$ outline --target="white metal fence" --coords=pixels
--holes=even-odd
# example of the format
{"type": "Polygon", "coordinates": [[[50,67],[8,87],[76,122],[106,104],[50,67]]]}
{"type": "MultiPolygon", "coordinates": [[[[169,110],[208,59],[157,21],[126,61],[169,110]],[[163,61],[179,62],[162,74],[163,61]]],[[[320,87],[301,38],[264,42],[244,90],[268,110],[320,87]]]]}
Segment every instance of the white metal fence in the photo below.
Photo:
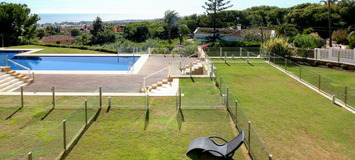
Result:
{"type": "Polygon", "coordinates": [[[314,50],[314,55],[315,59],[319,60],[323,60],[336,62],[341,63],[348,63],[355,64],[355,49],[352,50],[350,49],[330,48],[328,49],[317,48],[315,49],[314,50]]]}

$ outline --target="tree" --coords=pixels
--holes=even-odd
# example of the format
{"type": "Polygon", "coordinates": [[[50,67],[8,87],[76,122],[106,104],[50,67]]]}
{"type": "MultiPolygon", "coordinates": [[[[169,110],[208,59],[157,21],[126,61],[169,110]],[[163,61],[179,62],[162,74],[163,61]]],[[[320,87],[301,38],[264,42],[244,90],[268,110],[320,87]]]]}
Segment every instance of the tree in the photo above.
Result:
{"type": "Polygon", "coordinates": [[[207,14],[212,14],[213,33],[213,34],[211,38],[211,41],[214,42],[218,39],[219,39],[219,35],[217,30],[216,32],[217,24],[217,12],[219,12],[227,9],[232,7],[234,5],[229,5],[230,1],[220,0],[207,0],[207,2],[205,2],[205,6],[202,6],[206,11],[207,14]]]}
{"type": "Polygon", "coordinates": [[[298,30],[295,27],[295,25],[288,23],[284,23],[282,24],[278,23],[280,24],[276,27],[275,31],[277,36],[281,37],[294,36],[298,34],[298,30]]]}
{"type": "Polygon", "coordinates": [[[165,11],[165,12],[163,20],[166,26],[167,26],[168,34],[169,44],[171,44],[171,37],[172,27],[178,19],[178,12],[177,12],[173,10],[169,10],[165,11]]]}
{"type": "Polygon", "coordinates": [[[4,45],[6,46],[13,45],[17,45],[20,43],[25,43],[25,42],[36,38],[36,32],[37,24],[36,24],[40,19],[40,17],[36,14],[30,14],[31,10],[28,8],[26,4],[18,4],[2,2],[0,4],[0,34],[2,34],[4,38],[4,45]]]}
{"type": "Polygon", "coordinates": [[[75,37],[81,35],[81,31],[78,29],[73,29],[71,31],[70,30],[71,36],[75,37]]]}
{"type": "Polygon", "coordinates": [[[338,1],[339,0],[329,0],[325,1],[327,0],[323,0],[320,2],[325,2],[323,3],[327,4],[328,8],[328,18],[329,34],[329,47],[332,47],[332,31],[331,26],[332,22],[331,11],[331,3],[334,3],[338,1]]]}
{"type": "Polygon", "coordinates": [[[84,33],[76,37],[75,38],[74,44],[79,45],[87,45],[91,43],[92,35],[90,34],[84,33]]]}
{"type": "Polygon", "coordinates": [[[90,32],[93,36],[97,36],[98,32],[104,31],[104,29],[105,29],[102,21],[100,17],[97,17],[96,20],[93,21],[93,30],[90,30],[90,32]]]}
{"type": "Polygon", "coordinates": [[[111,28],[104,25],[100,17],[97,17],[93,22],[93,30],[90,30],[91,34],[93,35],[91,39],[91,43],[94,44],[98,44],[111,43],[115,41],[116,40],[115,35],[115,34],[112,27],[111,28]]]}

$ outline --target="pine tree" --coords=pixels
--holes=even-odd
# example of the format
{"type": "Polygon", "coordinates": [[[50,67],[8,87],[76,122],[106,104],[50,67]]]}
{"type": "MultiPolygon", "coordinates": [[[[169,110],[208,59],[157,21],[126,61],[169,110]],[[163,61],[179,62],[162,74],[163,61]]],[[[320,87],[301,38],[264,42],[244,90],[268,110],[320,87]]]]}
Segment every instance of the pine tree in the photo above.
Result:
{"type": "Polygon", "coordinates": [[[213,34],[211,38],[210,38],[212,42],[215,42],[218,38],[219,40],[219,34],[217,29],[216,31],[217,25],[217,13],[221,11],[225,10],[232,7],[234,5],[229,5],[230,1],[220,0],[208,0],[205,2],[205,6],[202,6],[202,8],[204,8],[206,10],[207,14],[212,14],[213,33],[213,34]]]}

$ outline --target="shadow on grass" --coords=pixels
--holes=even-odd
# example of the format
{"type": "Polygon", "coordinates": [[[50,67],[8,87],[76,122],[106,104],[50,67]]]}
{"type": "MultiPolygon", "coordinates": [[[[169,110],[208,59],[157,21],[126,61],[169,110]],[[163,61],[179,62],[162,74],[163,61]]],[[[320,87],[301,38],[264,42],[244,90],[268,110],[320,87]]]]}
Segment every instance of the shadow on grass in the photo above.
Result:
{"type": "Polygon", "coordinates": [[[144,130],[146,130],[148,126],[149,122],[149,109],[146,110],[145,121],[144,130]]]}
{"type": "Polygon", "coordinates": [[[10,118],[22,109],[24,107],[21,107],[19,108],[5,119],[6,120],[10,119],[10,118]]]}
{"type": "MultiPolygon", "coordinates": [[[[188,154],[190,155],[187,155],[190,159],[195,160],[225,160],[225,158],[217,157],[216,157],[211,154],[207,152],[201,154],[202,150],[194,150],[196,151],[192,151],[188,154]]],[[[234,160],[234,159],[230,157],[226,160],[234,160]]]]}
{"type": "Polygon", "coordinates": [[[45,114],[41,119],[42,120],[44,120],[54,109],[54,107],[52,108],[48,111],[49,112],[45,114]]]}
{"type": "Polygon", "coordinates": [[[182,126],[182,122],[185,122],[184,116],[182,110],[180,109],[178,109],[177,114],[177,122],[179,130],[180,131],[182,126]]]}
{"type": "Polygon", "coordinates": [[[248,64],[251,66],[255,66],[249,62],[248,64]]]}

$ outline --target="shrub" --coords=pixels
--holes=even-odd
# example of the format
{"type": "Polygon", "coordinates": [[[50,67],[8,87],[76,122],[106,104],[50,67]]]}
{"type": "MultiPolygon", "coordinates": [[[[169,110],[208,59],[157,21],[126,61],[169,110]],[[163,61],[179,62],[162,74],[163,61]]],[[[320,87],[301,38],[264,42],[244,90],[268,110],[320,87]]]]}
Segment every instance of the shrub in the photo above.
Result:
{"type": "Polygon", "coordinates": [[[354,49],[355,47],[355,31],[353,31],[353,33],[352,31],[348,37],[349,45],[350,50],[351,49],[354,49]]]}
{"type": "Polygon", "coordinates": [[[284,38],[274,38],[269,40],[262,45],[263,48],[268,51],[279,55],[285,57],[285,56],[289,56],[293,53],[288,47],[289,45],[284,38]]]}
{"type": "Polygon", "coordinates": [[[313,33],[308,35],[306,34],[300,34],[295,37],[294,38],[293,43],[296,47],[305,48],[309,48],[311,49],[319,47],[322,45],[322,40],[317,33],[313,33]]]}
{"type": "Polygon", "coordinates": [[[332,35],[332,39],[336,41],[337,41],[338,44],[346,44],[348,43],[347,36],[348,38],[348,33],[346,29],[340,29],[338,30],[333,32],[332,35]]]}
{"type": "Polygon", "coordinates": [[[213,42],[208,45],[208,47],[259,47],[261,46],[261,42],[246,42],[238,41],[232,42],[225,41],[221,42],[213,42]]]}
{"type": "Polygon", "coordinates": [[[314,61],[313,65],[316,66],[317,66],[319,65],[319,61],[317,60],[315,61],[314,61]]]}
{"type": "Polygon", "coordinates": [[[343,64],[341,64],[341,68],[345,70],[349,70],[348,69],[347,65],[343,64]]]}
{"type": "Polygon", "coordinates": [[[192,44],[192,45],[185,46],[183,50],[182,51],[184,55],[193,55],[197,49],[197,46],[192,44]]]}
{"type": "Polygon", "coordinates": [[[333,66],[333,64],[331,63],[326,63],[326,66],[330,68],[334,67],[333,66]]]}

